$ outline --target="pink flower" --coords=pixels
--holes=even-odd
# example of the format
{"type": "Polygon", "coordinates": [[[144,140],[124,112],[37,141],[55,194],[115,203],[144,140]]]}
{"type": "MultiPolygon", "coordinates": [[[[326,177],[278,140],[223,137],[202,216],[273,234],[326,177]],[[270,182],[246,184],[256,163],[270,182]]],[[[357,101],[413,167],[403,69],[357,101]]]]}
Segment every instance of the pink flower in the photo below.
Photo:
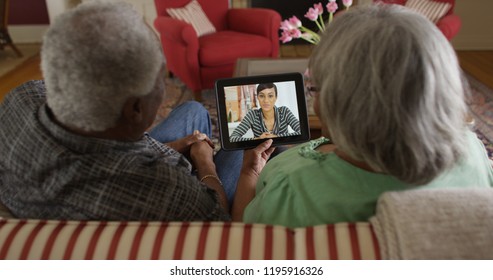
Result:
{"type": "Polygon", "coordinates": [[[342,0],[343,4],[346,8],[351,6],[353,1],[351,0],[343,0],[343,2],[342,0]]]}
{"type": "Polygon", "coordinates": [[[300,38],[302,33],[299,29],[294,29],[289,31],[291,36],[291,37],[296,38],[300,38]]]}
{"type": "Polygon", "coordinates": [[[280,29],[283,30],[288,30],[292,29],[292,27],[288,20],[285,20],[281,22],[281,24],[280,29]]]}
{"type": "Polygon", "coordinates": [[[324,13],[323,12],[322,4],[320,3],[316,4],[314,4],[313,8],[309,8],[308,12],[304,16],[312,21],[313,21],[317,20],[318,16],[324,13]]]}
{"type": "Polygon", "coordinates": [[[302,35],[300,30],[296,29],[293,29],[289,30],[284,30],[281,35],[280,40],[284,43],[288,42],[295,38],[300,38],[301,36],[302,35]]]}
{"type": "Polygon", "coordinates": [[[320,15],[323,14],[323,8],[321,3],[317,3],[319,4],[314,4],[314,9],[318,10],[318,14],[320,15]]]}
{"type": "Polygon", "coordinates": [[[298,29],[302,24],[300,20],[295,16],[294,16],[289,19],[290,20],[285,20],[281,22],[281,26],[280,29],[283,30],[287,30],[298,29]]]}
{"type": "Polygon", "coordinates": [[[296,28],[297,28],[302,26],[302,22],[295,16],[292,16],[289,20],[290,24],[296,28]]]}
{"type": "Polygon", "coordinates": [[[338,8],[338,6],[336,2],[334,1],[330,1],[326,6],[328,12],[332,14],[336,12],[338,8]]]}
{"type": "Polygon", "coordinates": [[[311,20],[312,21],[313,21],[317,20],[319,13],[318,15],[318,11],[313,8],[309,8],[308,12],[305,15],[305,17],[311,20]]]}
{"type": "Polygon", "coordinates": [[[282,33],[280,38],[279,39],[284,43],[290,42],[293,38],[290,35],[288,30],[284,30],[282,33]]]}
{"type": "MultiPolygon", "coordinates": [[[[285,43],[297,38],[300,38],[313,44],[318,44],[320,40],[320,35],[316,32],[302,25],[302,22],[295,16],[281,22],[281,27],[282,33],[280,39],[283,43],[285,43]]],[[[314,4],[312,8],[311,6],[304,16],[315,23],[318,28],[318,31],[324,31],[330,24],[333,19],[334,13],[339,9],[336,0],[329,0],[325,7],[329,13],[328,17],[324,17],[324,7],[321,2],[314,4]]],[[[341,0],[346,10],[353,4],[353,0],[341,0]]]]}

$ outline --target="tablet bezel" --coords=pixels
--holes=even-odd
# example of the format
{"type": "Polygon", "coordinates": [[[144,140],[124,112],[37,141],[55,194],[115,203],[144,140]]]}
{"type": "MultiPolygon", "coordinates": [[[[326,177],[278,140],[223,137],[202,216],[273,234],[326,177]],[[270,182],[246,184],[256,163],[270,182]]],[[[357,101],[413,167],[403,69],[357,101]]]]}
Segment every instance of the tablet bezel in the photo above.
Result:
{"type": "Polygon", "coordinates": [[[273,83],[294,81],[296,89],[296,95],[301,134],[299,135],[271,138],[274,146],[305,142],[310,139],[310,134],[306,104],[303,74],[296,72],[291,73],[275,74],[253,76],[237,77],[221,79],[217,80],[215,84],[216,102],[218,114],[218,124],[219,128],[221,145],[224,150],[230,150],[247,149],[255,147],[267,139],[260,139],[234,142],[230,142],[227,117],[226,100],[224,89],[226,87],[265,83],[273,83]]]}

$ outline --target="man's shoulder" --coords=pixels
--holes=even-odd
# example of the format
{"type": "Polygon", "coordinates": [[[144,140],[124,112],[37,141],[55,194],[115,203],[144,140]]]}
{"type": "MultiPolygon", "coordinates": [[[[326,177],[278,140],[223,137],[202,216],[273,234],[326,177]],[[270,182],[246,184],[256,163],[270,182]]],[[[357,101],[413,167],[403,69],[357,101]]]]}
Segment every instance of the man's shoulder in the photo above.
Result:
{"type": "Polygon", "coordinates": [[[40,80],[33,80],[25,83],[17,87],[8,93],[3,102],[2,107],[7,108],[18,107],[19,110],[27,109],[31,109],[35,107],[39,107],[39,105],[44,103],[46,99],[46,90],[45,86],[44,81],[40,80]]]}

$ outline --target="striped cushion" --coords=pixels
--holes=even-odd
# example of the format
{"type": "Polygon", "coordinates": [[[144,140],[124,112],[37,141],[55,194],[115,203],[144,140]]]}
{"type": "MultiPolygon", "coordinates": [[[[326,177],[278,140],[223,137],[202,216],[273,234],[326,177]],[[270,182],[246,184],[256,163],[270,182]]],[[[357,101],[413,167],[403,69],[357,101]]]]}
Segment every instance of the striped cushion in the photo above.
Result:
{"type": "Polygon", "coordinates": [[[182,20],[192,25],[196,32],[198,37],[208,34],[216,32],[216,30],[205,14],[201,6],[196,0],[193,0],[183,8],[169,8],[166,10],[171,17],[177,19],[182,20]]]}
{"type": "Polygon", "coordinates": [[[369,223],[343,223],[332,225],[293,229],[280,226],[253,224],[213,222],[134,222],[58,221],[5,219],[0,221],[0,259],[170,259],[231,259],[235,260],[246,259],[380,259],[378,245],[369,223]]]}
{"type": "Polygon", "coordinates": [[[418,12],[422,14],[435,23],[445,15],[450,9],[452,5],[450,3],[446,3],[426,0],[408,0],[405,5],[405,6],[418,12]]]}

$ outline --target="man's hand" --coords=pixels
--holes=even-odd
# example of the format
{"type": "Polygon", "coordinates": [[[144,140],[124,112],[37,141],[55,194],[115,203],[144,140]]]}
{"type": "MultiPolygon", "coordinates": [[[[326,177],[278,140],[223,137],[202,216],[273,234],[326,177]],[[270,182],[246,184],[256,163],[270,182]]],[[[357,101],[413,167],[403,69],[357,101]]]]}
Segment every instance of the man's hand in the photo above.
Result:
{"type": "Polygon", "coordinates": [[[189,154],[191,146],[196,143],[204,141],[205,142],[213,149],[214,145],[210,139],[208,138],[206,134],[202,133],[201,133],[197,130],[195,130],[193,134],[177,140],[166,144],[167,145],[182,154],[187,155],[189,154]]]}
{"type": "Polygon", "coordinates": [[[207,141],[198,141],[191,145],[190,152],[190,157],[193,164],[197,169],[197,173],[198,179],[206,178],[202,182],[212,189],[216,191],[218,195],[220,203],[227,213],[229,208],[227,198],[222,183],[218,179],[218,177],[213,159],[213,154],[214,150],[211,146],[207,141]],[[210,176],[214,177],[216,178],[211,178],[210,176]]]}
{"type": "Polygon", "coordinates": [[[193,143],[190,148],[190,158],[195,167],[197,167],[205,165],[210,165],[214,166],[213,157],[214,148],[206,141],[198,141],[194,143],[193,143]]]}

